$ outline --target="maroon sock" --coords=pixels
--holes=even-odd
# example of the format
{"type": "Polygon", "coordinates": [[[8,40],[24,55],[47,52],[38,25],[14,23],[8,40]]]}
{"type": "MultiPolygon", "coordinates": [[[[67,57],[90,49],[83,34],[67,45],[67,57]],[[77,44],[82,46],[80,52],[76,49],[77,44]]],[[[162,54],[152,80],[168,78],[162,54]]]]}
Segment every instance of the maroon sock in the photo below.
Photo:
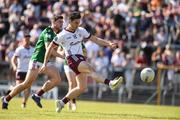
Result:
{"type": "Polygon", "coordinates": [[[65,97],[61,100],[65,103],[63,104],[65,104],[69,102],[71,100],[69,98],[65,97]]]}
{"type": "Polygon", "coordinates": [[[41,96],[45,93],[44,90],[40,89],[37,93],[38,96],[41,96]]]}
{"type": "Polygon", "coordinates": [[[72,99],[72,102],[75,103],[76,103],[76,99],[72,99]]]}
{"type": "Polygon", "coordinates": [[[109,79],[105,79],[104,83],[107,85],[109,85],[110,80],[109,79]]]}
{"type": "Polygon", "coordinates": [[[7,95],[5,98],[8,103],[12,98],[10,95],[7,95]]]}

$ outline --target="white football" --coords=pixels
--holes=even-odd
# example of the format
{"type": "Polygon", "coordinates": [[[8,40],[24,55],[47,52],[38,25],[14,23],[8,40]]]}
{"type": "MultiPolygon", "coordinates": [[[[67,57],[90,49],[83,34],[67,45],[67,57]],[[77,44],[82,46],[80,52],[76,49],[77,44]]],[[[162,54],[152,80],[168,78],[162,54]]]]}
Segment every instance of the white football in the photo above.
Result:
{"type": "Polygon", "coordinates": [[[145,68],[141,71],[140,76],[142,81],[148,83],[152,82],[154,80],[155,74],[153,69],[149,68],[145,68]]]}

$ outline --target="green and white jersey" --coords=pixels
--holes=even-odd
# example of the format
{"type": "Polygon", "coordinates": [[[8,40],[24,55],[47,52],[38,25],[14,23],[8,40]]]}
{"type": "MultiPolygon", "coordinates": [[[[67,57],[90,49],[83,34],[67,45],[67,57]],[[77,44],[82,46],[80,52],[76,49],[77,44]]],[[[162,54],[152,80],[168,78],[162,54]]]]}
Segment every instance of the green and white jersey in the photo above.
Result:
{"type": "Polygon", "coordinates": [[[48,27],[44,29],[40,35],[40,36],[36,44],[35,49],[31,58],[32,61],[35,61],[43,63],[44,61],[45,54],[46,50],[45,44],[46,42],[50,42],[55,38],[56,34],[49,25],[48,27]]]}

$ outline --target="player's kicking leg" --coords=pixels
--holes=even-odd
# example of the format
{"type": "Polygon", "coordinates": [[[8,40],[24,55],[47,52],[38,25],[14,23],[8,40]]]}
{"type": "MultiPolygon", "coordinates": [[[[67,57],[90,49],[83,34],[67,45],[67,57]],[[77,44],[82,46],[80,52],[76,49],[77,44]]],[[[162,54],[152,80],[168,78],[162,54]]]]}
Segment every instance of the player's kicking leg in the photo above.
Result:
{"type": "Polygon", "coordinates": [[[89,63],[85,62],[81,62],[79,66],[81,67],[81,72],[86,71],[84,72],[89,73],[88,75],[92,77],[92,79],[99,83],[103,83],[109,86],[111,90],[115,90],[119,88],[124,81],[122,76],[117,77],[112,80],[106,79],[96,72],[95,72],[89,63]]]}

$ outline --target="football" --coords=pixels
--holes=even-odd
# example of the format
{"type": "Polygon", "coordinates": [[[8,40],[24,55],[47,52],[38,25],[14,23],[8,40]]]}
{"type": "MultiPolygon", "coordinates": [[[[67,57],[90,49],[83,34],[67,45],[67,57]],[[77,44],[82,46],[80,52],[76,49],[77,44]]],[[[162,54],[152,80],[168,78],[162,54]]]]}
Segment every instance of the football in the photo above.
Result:
{"type": "Polygon", "coordinates": [[[149,68],[145,68],[141,71],[140,76],[142,81],[148,83],[152,82],[154,80],[155,74],[153,69],[149,68]]]}

